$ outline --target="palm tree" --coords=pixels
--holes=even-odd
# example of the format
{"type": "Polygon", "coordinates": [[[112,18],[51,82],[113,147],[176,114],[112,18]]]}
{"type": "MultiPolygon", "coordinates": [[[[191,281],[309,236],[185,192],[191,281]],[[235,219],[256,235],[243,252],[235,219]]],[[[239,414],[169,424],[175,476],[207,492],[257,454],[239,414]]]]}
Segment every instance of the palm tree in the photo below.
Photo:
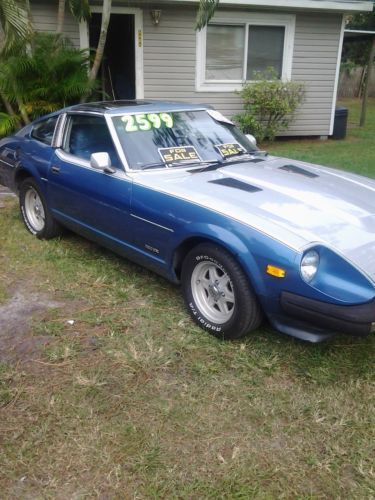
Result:
{"type": "MultiPolygon", "coordinates": [[[[112,0],[103,0],[101,29],[98,44],[96,49],[93,63],[89,73],[89,80],[92,84],[96,80],[103,57],[107,36],[110,19],[112,3],[112,0]]],[[[83,20],[88,21],[91,15],[89,4],[89,0],[68,0],[69,9],[75,19],[79,21],[83,20]]],[[[58,6],[57,23],[57,33],[62,34],[66,9],[66,0],[59,0],[58,6]]],[[[83,99],[87,98],[87,94],[83,99]]]]}
{"type": "Polygon", "coordinates": [[[103,57],[107,36],[110,19],[111,12],[112,0],[103,0],[102,14],[100,35],[97,47],[96,49],[94,61],[89,74],[89,79],[92,83],[97,77],[97,76],[103,57]]]}
{"type": "MultiPolygon", "coordinates": [[[[13,50],[20,41],[23,41],[30,37],[33,31],[30,23],[29,6],[29,0],[0,0],[0,24],[3,34],[2,41],[0,38],[0,56],[5,56],[13,50]]],[[[14,125],[17,120],[16,114],[11,104],[5,95],[0,90],[0,96],[6,110],[10,118],[10,123],[14,125]]]]}
{"type": "Polygon", "coordinates": [[[3,44],[1,48],[1,52],[6,52],[10,50],[16,45],[18,41],[27,39],[33,32],[30,22],[28,4],[28,0],[0,0],[0,24],[4,34],[3,39],[3,44]]]}
{"type": "Polygon", "coordinates": [[[0,136],[6,133],[15,126],[15,122],[27,124],[31,119],[77,102],[82,95],[91,93],[93,86],[89,81],[87,73],[88,57],[87,51],[74,48],[69,41],[60,35],[44,33],[36,33],[33,40],[33,50],[29,53],[26,49],[4,57],[0,66],[0,90],[16,108],[20,116],[0,113],[0,136]]]}
{"type": "MultiPolygon", "coordinates": [[[[112,0],[103,0],[101,28],[99,42],[95,54],[95,58],[89,75],[89,79],[92,83],[96,79],[103,58],[111,12],[112,0]]],[[[206,26],[213,15],[219,3],[219,0],[200,0],[197,16],[196,27],[199,30],[206,26]]]]}
{"type": "Polygon", "coordinates": [[[196,21],[195,29],[200,31],[201,29],[205,27],[213,16],[219,4],[219,0],[200,0],[196,21]]]}
{"type": "MultiPolygon", "coordinates": [[[[68,0],[68,6],[70,11],[74,18],[79,21],[83,20],[88,21],[91,15],[90,11],[89,2],[88,0],[68,0]]],[[[66,5],[66,0],[59,0],[58,6],[57,23],[57,27],[56,32],[60,35],[63,31],[63,27],[65,19],[66,5]]]]}

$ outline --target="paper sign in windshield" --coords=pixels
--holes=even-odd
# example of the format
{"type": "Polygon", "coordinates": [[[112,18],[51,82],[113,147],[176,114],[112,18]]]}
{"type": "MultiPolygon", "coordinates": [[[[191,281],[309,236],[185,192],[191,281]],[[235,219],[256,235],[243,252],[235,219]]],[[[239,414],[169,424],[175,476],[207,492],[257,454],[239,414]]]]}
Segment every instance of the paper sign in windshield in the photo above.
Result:
{"type": "Polygon", "coordinates": [[[226,158],[240,154],[242,154],[246,152],[244,148],[238,143],[225,143],[227,144],[223,144],[215,145],[215,147],[220,153],[223,158],[226,158]]]}
{"type": "Polygon", "coordinates": [[[181,162],[182,163],[188,161],[200,161],[200,158],[194,146],[185,146],[183,147],[159,148],[159,153],[166,164],[171,163],[181,162]]]}

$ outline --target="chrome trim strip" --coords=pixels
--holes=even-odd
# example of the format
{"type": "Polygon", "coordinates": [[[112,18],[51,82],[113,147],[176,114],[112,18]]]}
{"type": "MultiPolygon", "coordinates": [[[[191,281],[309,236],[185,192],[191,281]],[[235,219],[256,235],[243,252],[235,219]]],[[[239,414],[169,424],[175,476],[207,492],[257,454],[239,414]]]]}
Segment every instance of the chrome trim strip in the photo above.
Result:
{"type": "Polygon", "coordinates": [[[90,225],[86,224],[79,220],[67,215],[60,211],[56,209],[52,211],[57,214],[62,218],[84,227],[88,229],[92,232],[104,236],[108,240],[110,240],[130,250],[139,254],[142,254],[160,263],[161,264],[165,264],[165,260],[155,255],[145,251],[140,248],[136,246],[132,245],[128,242],[114,237],[109,234],[99,230],[90,225]]]}
{"type": "Polygon", "coordinates": [[[0,158],[0,162],[4,163],[4,164],[13,168],[15,167],[15,165],[8,162],[2,158],[0,158]]]}
{"type": "Polygon", "coordinates": [[[90,162],[79,158],[66,152],[61,149],[56,149],[56,156],[61,160],[71,164],[75,166],[84,168],[102,175],[108,175],[117,179],[118,180],[129,183],[132,183],[132,179],[127,176],[123,170],[116,170],[116,172],[112,174],[108,172],[104,172],[91,167],[90,162]]]}
{"type": "Polygon", "coordinates": [[[174,231],[173,229],[166,227],[151,221],[138,216],[134,214],[129,214],[133,217],[160,228],[168,231],[173,233],[174,231]]]}
{"type": "Polygon", "coordinates": [[[83,110],[81,109],[79,110],[69,109],[69,114],[78,114],[85,115],[87,114],[99,116],[103,116],[104,114],[103,112],[87,110],[83,110]]]}
{"type": "Polygon", "coordinates": [[[116,131],[115,127],[111,118],[109,115],[104,115],[108,128],[116,149],[118,155],[121,161],[124,168],[125,172],[127,172],[131,170],[128,164],[124,151],[122,147],[116,131]]]}
{"type": "Polygon", "coordinates": [[[61,147],[63,138],[63,134],[65,127],[66,117],[66,113],[64,113],[59,115],[56,125],[53,137],[51,144],[51,147],[56,148],[61,147]]]}
{"type": "MultiPolygon", "coordinates": [[[[157,109],[153,111],[144,111],[133,112],[129,111],[114,113],[111,112],[111,110],[105,110],[104,114],[111,117],[129,115],[143,114],[156,113],[160,113],[164,112],[171,113],[176,113],[186,111],[206,111],[211,108],[207,107],[187,108],[183,108],[173,109],[168,108],[168,110],[165,110],[157,109]]],[[[146,103],[145,106],[147,106],[146,103]]]]}
{"type": "Polygon", "coordinates": [[[67,153],[61,149],[57,149],[56,152],[56,156],[57,154],[58,158],[71,164],[92,170],[94,170],[88,161],[77,157],[68,153],[67,153]]]}

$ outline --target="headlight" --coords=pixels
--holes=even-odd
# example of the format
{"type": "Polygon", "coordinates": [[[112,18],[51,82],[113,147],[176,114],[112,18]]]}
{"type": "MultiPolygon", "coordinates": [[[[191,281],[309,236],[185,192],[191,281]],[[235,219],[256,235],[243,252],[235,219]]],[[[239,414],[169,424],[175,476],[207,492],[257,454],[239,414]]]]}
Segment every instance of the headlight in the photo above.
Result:
{"type": "Polygon", "coordinates": [[[314,250],[310,250],[302,258],[300,267],[301,273],[302,278],[308,283],[313,279],[318,269],[319,265],[319,261],[320,261],[318,252],[314,250]]]}

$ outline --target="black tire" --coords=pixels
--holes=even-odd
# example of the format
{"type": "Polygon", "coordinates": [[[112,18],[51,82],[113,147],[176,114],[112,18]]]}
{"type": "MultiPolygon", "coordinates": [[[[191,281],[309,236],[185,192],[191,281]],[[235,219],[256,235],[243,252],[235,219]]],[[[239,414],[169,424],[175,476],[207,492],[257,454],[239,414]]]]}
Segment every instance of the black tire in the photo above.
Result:
{"type": "Polygon", "coordinates": [[[22,181],[19,190],[19,199],[21,214],[25,225],[28,231],[40,239],[50,239],[59,236],[61,233],[61,227],[53,218],[43,195],[38,185],[34,179],[30,177],[22,181]]]}
{"type": "Polygon", "coordinates": [[[219,246],[209,243],[202,243],[194,248],[187,254],[182,267],[182,287],[185,301],[188,309],[194,321],[201,327],[217,337],[227,340],[239,338],[256,329],[261,323],[263,315],[261,308],[249,282],[240,265],[231,254],[219,246]]]}

